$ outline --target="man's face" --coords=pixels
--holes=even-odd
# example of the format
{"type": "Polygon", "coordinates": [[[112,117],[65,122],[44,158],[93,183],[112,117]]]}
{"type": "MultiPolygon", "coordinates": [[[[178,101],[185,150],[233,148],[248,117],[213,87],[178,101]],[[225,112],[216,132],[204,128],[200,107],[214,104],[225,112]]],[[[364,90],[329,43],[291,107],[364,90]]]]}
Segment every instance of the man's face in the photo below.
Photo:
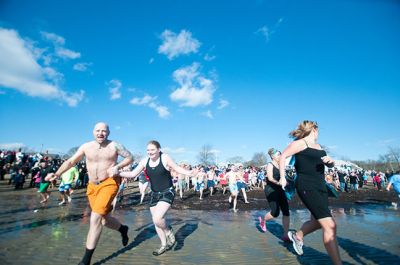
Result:
{"type": "Polygon", "coordinates": [[[97,123],[93,131],[93,134],[96,141],[97,142],[100,144],[104,142],[108,139],[109,134],[109,130],[107,125],[103,123],[99,123],[98,125],[97,123]]]}

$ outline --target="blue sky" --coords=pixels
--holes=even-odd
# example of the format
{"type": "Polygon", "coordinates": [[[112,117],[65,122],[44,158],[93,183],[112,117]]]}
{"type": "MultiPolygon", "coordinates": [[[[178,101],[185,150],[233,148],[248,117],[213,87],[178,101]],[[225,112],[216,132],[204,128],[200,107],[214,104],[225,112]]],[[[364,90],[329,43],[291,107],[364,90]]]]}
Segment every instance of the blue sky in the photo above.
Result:
{"type": "Polygon", "coordinates": [[[219,162],[237,155],[249,160],[255,152],[265,151],[272,146],[283,150],[289,142],[288,134],[302,119],[315,120],[320,124],[320,143],[329,147],[335,158],[374,159],[386,152],[388,146],[400,146],[399,102],[400,97],[400,4],[396,1],[267,1],[9,1],[0,1],[0,118],[1,126],[0,147],[25,146],[38,150],[42,149],[61,153],[92,139],[91,131],[95,122],[104,121],[110,124],[111,132],[110,138],[119,141],[134,153],[144,154],[147,141],[156,138],[176,160],[196,161],[197,154],[203,144],[213,145],[219,162]]]}

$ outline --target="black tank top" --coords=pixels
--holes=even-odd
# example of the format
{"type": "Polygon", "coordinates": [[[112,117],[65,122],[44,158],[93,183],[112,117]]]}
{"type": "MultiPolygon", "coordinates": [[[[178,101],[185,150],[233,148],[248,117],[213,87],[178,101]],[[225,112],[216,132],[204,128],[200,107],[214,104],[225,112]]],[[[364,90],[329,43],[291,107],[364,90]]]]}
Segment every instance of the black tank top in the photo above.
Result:
{"type": "Polygon", "coordinates": [[[170,173],[164,166],[162,162],[162,154],[160,154],[160,159],[159,164],[155,167],[150,167],[149,165],[150,157],[148,160],[146,166],[146,173],[150,181],[152,191],[155,192],[160,192],[168,189],[172,187],[173,186],[172,177],[170,173]]]}
{"type": "Polygon", "coordinates": [[[296,188],[302,190],[319,190],[327,192],[325,183],[324,172],[324,168],[325,166],[321,158],[321,157],[326,156],[326,151],[312,148],[308,147],[295,155],[295,165],[296,172],[298,177],[296,183],[296,188]]]}
{"type": "MultiPolygon", "coordinates": [[[[277,181],[281,180],[280,179],[280,173],[278,168],[272,163],[271,163],[273,167],[273,179],[277,181]]],[[[275,190],[281,189],[281,186],[274,183],[270,181],[269,180],[267,176],[266,180],[267,184],[268,185],[275,190]]]]}

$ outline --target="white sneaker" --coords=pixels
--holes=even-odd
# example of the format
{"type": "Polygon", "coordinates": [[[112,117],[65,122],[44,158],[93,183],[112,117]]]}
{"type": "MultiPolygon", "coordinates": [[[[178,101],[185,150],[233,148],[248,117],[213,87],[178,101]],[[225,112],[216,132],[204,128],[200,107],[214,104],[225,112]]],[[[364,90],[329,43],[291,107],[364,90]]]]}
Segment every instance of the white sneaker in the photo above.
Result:
{"type": "Polygon", "coordinates": [[[58,205],[62,205],[65,204],[65,201],[61,201],[58,205]]]}
{"type": "Polygon", "coordinates": [[[302,249],[303,245],[303,241],[299,241],[301,240],[297,239],[296,234],[295,236],[296,231],[289,231],[288,234],[289,239],[293,242],[293,247],[297,254],[299,255],[303,255],[303,251],[302,249]]]}

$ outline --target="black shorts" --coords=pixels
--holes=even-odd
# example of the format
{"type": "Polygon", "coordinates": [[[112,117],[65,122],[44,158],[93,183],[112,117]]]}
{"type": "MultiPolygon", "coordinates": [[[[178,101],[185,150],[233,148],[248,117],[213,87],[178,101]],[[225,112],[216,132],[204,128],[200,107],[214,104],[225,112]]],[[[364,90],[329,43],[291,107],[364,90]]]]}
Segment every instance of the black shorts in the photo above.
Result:
{"type": "Polygon", "coordinates": [[[331,213],[328,206],[328,193],[324,191],[318,190],[299,190],[298,188],[297,192],[301,200],[311,213],[314,217],[316,220],[328,217],[332,217],[331,213]]]}
{"type": "Polygon", "coordinates": [[[288,201],[283,190],[281,189],[275,189],[267,185],[264,190],[266,197],[270,207],[272,217],[278,217],[281,210],[284,216],[289,216],[289,208],[288,201]]]}
{"type": "Polygon", "coordinates": [[[152,207],[156,206],[159,201],[163,201],[168,203],[172,205],[176,193],[173,187],[170,188],[160,192],[156,192],[152,191],[151,196],[150,203],[150,207],[152,207]]]}

